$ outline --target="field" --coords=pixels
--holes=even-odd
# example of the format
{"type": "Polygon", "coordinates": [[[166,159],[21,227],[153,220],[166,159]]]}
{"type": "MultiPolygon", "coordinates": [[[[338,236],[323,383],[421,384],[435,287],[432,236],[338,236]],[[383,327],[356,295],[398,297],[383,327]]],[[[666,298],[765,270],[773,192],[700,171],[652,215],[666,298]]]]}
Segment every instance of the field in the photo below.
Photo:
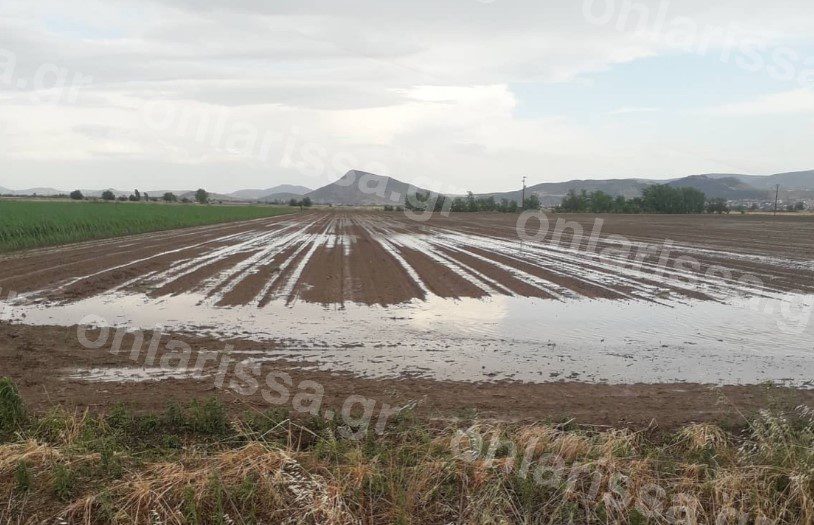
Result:
{"type": "Polygon", "coordinates": [[[648,523],[644,486],[664,489],[657,522],[667,522],[670,509],[690,507],[699,522],[713,522],[731,512],[752,522],[801,523],[812,520],[812,456],[814,261],[814,216],[550,216],[546,235],[530,238],[538,224],[531,220],[519,236],[516,214],[454,214],[417,222],[400,213],[326,209],[250,220],[139,234],[7,254],[0,258],[0,301],[8,293],[0,324],[0,376],[9,377],[21,394],[27,417],[16,406],[17,390],[7,386],[0,414],[14,429],[0,448],[0,495],[12,520],[34,511],[79,522],[273,522],[284,514],[310,523],[568,523],[648,523]],[[366,432],[360,442],[343,436],[340,415],[348,399],[368,399],[377,410],[396,407],[382,433],[366,432]],[[494,462],[461,460],[450,452],[457,431],[471,427],[499,437],[520,447],[499,447],[494,462]],[[529,445],[534,455],[556,454],[578,478],[548,485],[517,474],[529,445]],[[617,474],[631,480],[635,496],[613,508],[617,474]],[[263,387],[271,377],[285,377],[286,400],[272,402],[263,387]],[[319,402],[299,404],[315,391],[319,402]]]}
{"type": "Polygon", "coordinates": [[[261,206],[217,206],[171,205],[139,203],[15,201],[0,199],[0,253],[21,249],[54,245],[133,234],[193,226],[268,217],[290,212],[288,208],[261,206]]]}

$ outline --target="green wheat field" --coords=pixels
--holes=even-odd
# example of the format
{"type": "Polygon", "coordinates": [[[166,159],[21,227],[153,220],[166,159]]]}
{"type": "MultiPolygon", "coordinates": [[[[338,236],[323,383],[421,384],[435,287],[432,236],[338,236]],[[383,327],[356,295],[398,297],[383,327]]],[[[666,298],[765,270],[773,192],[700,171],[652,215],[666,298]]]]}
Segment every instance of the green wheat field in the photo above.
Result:
{"type": "Polygon", "coordinates": [[[0,201],[0,253],[24,249],[178,228],[261,218],[290,213],[293,209],[286,207],[258,206],[133,203],[20,201],[0,201]]]}

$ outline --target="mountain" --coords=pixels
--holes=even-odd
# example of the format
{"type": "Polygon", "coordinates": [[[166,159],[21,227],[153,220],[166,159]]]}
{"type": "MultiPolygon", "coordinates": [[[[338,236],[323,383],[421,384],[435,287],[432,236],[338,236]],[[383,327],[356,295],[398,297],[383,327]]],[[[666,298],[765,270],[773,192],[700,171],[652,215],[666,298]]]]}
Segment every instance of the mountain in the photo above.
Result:
{"type": "Polygon", "coordinates": [[[304,195],[312,190],[311,189],[303,186],[285,184],[266,189],[252,189],[240,190],[230,193],[229,195],[235,198],[243,200],[267,200],[267,197],[273,194],[289,193],[295,195],[304,195]]]}
{"type": "MultiPolygon", "coordinates": [[[[210,192],[208,193],[210,201],[233,201],[238,200],[230,194],[221,194],[210,192]]],[[[185,198],[194,201],[195,199],[195,195],[197,190],[193,191],[181,192],[174,192],[178,198],[180,200],[185,198]]],[[[154,195],[150,192],[146,192],[152,197],[162,198],[164,192],[160,193],[156,192],[154,195]]]]}
{"type": "Polygon", "coordinates": [[[814,190],[814,169],[808,171],[790,172],[764,176],[729,174],[708,174],[709,177],[719,179],[733,177],[758,189],[774,190],[778,184],[783,188],[790,190],[805,190],[810,191],[814,190]]]}
{"type": "Polygon", "coordinates": [[[429,191],[392,178],[355,170],[351,170],[335,182],[305,194],[316,204],[357,205],[404,205],[407,193],[425,192],[429,191]]]}
{"type": "Polygon", "coordinates": [[[2,189],[2,193],[7,195],[26,196],[33,195],[35,194],[39,196],[51,196],[63,194],[67,195],[70,192],[51,188],[44,188],[41,187],[37,188],[32,188],[21,190],[13,190],[5,188],[2,189]]]}
{"type": "Polygon", "coordinates": [[[299,199],[303,197],[303,195],[298,193],[284,192],[279,192],[268,195],[258,200],[261,202],[268,203],[288,203],[292,199],[299,199]]]}
{"type": "Polygon", "coordinates": [[[745,182],[734,176],[715,178],[705,175],[694,175],[671,181],[667,183],[671,187],[688,187],[696,189],[705,193],[708,198],[723,198],[729,200],[735,200],[748,199],[759,200],[768,198],[768,192],[757,188],[745,182]]]}

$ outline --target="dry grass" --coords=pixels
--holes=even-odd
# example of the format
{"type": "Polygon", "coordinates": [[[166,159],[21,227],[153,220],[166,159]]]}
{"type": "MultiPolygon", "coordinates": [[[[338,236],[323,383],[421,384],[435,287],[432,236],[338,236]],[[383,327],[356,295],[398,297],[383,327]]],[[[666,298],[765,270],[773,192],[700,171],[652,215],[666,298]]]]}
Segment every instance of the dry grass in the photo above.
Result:
{"type": "Polygon", "coordinates": [[[226,421],[216,405],[198,405],[153,416],[135,416],[120,408],[108,415],[52,413],[27,422],[0,446],[0,522],[18,523],[198,523],[418,523],[762,523],[795,524],[814,521],[814,423],[806,409],[783,415],[765,412],[741,432],[726,431],[713,425],[690,425],[667,436],[650,428],[639,431],[541,424],[521,426],[478,424],[466,428],[434,425],[402,416],[382,435],[355,441],[338,438],[337,422],[293,421],[281,412],[226,421]]]}

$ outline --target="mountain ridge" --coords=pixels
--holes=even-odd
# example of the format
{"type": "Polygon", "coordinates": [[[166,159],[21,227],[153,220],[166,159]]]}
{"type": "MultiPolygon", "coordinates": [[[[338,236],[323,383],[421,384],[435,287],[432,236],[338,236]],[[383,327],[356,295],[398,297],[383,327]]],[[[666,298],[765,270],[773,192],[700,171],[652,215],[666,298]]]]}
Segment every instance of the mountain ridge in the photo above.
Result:
{"type": "MultiPolygon", "coordinates": [[[[780,184],[783,200],[802,199],[814,199],[814,170],[808,170],[765,175],[753,175],[718,173],[708,173],[667,180],[639,178],[577,179],[560,182],[543,182],[526,187],[526,195],[536,194],[545,206],[557,205],[570,190],[591,192],[602,191],[611,195],[632,198],[640,195],[643,189],[653,184],[665,184],[676,187],[692,187],[702,191],[712,198],[720,197],[729,200],[773,200],[775,186],[780,184]]],[[[388,176],[384,176],[358,170],[350,170],[337,180],[314,190],[301,186],[285,184],[266,189],[245,189],[226,194],[211,193],[213,199],[227,201],[262,202],[286,202],[292,198],[307,196],[316,204],[355,205],[404,205],[407,194],[415,191],[426,192],[430,191],[388,176]]],[[[0,194],[24,196],[34,194],[45,196],[66,194],[70,191],[51,188],[33,188],[22,190],[13,190],[0,186],[0,194]]],[[[520,202],[522,191],[518,190],[475,194],[479,197],[493,197],[497,200],[506,199],[520,202]]],[[[180,197],[194,198],[195,190],[153,190],[142,192],[158,198],[168,191],[180,197]]],[[[104,190],[81,190],[86,196],[100,197],[104,190]]],[[[132,191],[111,190],[117,195],[130,195],[132,191]]]]}

